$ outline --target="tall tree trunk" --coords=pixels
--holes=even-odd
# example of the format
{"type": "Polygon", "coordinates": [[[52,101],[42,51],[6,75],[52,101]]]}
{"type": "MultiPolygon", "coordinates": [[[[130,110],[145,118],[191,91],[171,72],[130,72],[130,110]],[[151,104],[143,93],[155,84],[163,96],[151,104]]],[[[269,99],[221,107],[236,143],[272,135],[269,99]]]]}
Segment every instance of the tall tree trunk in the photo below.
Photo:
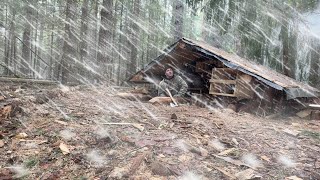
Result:
{"type": "Polygon", "coordinates": [[[288,28],[286,24],[283,24],[281,28],[282,34],[282,48],[283,64],[283,71],[284,75],[289,76],[289,52],[288,35],[288,28]]]}
{"type": "MultiPolygon", "coordinates": [[[[115,1],[114,10],[113,20],[114,30],[112,32],[112,39],[111,41],[113,45],[113,49],[116,49],[117,45],[118,42],[119,44],[119,41],[117,41],[117,34],[115,30],[117,29],[117,20],[118,22],[117,10],[119,2],[120,1],[115,1]]],[[[116,84],[117,80],[116,78],[116,74],[115,70],[116,70],[115,60],[117,53],[118,50],[113,50],[112,49],[111,58],[111,74],[110,78],[112,83],[115,84],[116,84]]]]}
{"type": "Polygon", "coordinates": [[[319,77],[320,71],[320,66],[319,62],[320,56],[319,51],[320,53],[320,40],[316,39],[313,39],[311,45],[311,66],[309,78],[309,83],[313,86],[317,88],[320,88],[320,81],[319,77]]]}
{"type": "MultiPolygon", "coordinates": [[[[88,54],[87,45],[88,47],[87,42],[88,24],[88,18],[89,14],[88,9],[88,0],[83,0],[83,2],[81,10],[82,11],[81,18],[80,39],[81,37],[80,48],[80,62],[83,63],[88,54]]],[[[82,76],[84,73],[84,69],[82,65],[79,72],[82,76]]]]}
{"type": "MultiPolygon", "coordinates": [[[[53,63],[53,56],[54,56],[53,52],[54,36],[54,32],[55,24],[53,23],[51,23],[51,28],[50,43],[50,53],[49,68],[49,79],[55,79],[53,74],[54,64],[58,65],[56,64],[58,63],[53,63]]],[[[53,8],[53,20],[54,18],[55,8],[53,8]]]]}
{"type": "MultiPolygon", "coordinates": [[[[90,1],[90,0],[88,2],[87,10],[88,16],[89,17],[85,18],[87,22],[86,27],[87,25],[86,41],[86,53],[82,52],[84,54],[85,54],[82,60],[88,67],[85,67],[84,75],[85,73],[86,75],[86,79],[93,83],[96,78],[96,74],[95,74],[97,70],[97,66],[98,38],[98,27],[99,21],[98,17],[99,11],[99,0],[94,0],[90,1]],[[92,7],[92,13],[89,12],[92,7]],[[94,71],[93,71],[89,69],[94,69],[94,71]]],[[[82,7],[85,5],[83,2],[82,7]]],[[[82,45],[85,45],[83,42],[82,45]]]]}
{"type": "MultiPolygon", "coordinates": [[[[44,40],[43,42],[44,36],[44,19],[42,18],[40,18],[39,37],[39,47],[41,48],[38,48],[38,58],[40,58],[44,59],[46,52],[44,51],[42,51],[42,49],[44,46],[44,40]]],[[[44,68],[44,67],[41,67],[41,64],[44,64],[39,62],[41,61],[38,60],[36,66],[37,71],[42,77],[42,75],[46,78],[47,78],[47,74],[44,74],[44,70],[41,69],[44,68]]],[[[49,70],[49,67],[45,67],[47,69],[45,70],[49,70]]],[[[47,14],[46,12],[44,16],[48,15],[47,14]]],[[[48,62],[47,60],[46,62],[48,62]]]]}
{"type": "Polygon", "coordinates": [[[99,5],[99,0],[95,0],[94,15],[95,20],[94,37],[94,44],[93,51],[94,59],[94,63],[98,62],[97,61],[98,51],[99,42],[98,44],[98,36],[99,34],[98,27],[99,29],[98,25],[99,19],[98,21],[99,5]]]}
{"type": "Polygon", "coordinates": [[[24,8],[26,15],[25,19],[26,19],[24,27],[23,37],[22,54],[22,58],[21,65],[20,70],[21,68],[21,73],[25,76],[29,76],[30,71],[29,67],[31,64],[31,50],[30,52],[31,44],[31,25],[32,9],[27,2],[26,4],[25,2],[24,8]]]}
{"type": "Polygon", "coordinates": [[[121,75],[121,58],[122,60],[120,53],[121,55],[122,53],[122,43],[123,35],[122,37],[123,23],[123,14],[124,8],[123,1],[121,1],[120,19],[120,24],[119,29],[121,33],[119,33],[119,39],[118,50],[120,54],[118,56],[118,60],[117,75],[117,85],[120,85],[121,75]]]}
{"type": "MultiPolygon", "coordinates": [[[[112,41],[113,21],[113,13],[112,15],[113,7],[113,0],[103,0],[102,8],[100,12],[101,19],[101,23],[99,31],[99,40],[98,38],[99,48],[97,60],[100,67],[99,72],[103,77],[107,79],[108,83],[110,81],[111,73],[112,71],[110,67],[112,67],[111,61],[112,59],[111,55],[112,47],[111,49],[112,44],[111,39],[112,41]]],[[[101,80],[101,76],[99,79],[101,80]]]]}
{"type": "MultiPolygon", "coordinates": [[[[138,25],[131,19],[130,26],[129,35],[130,39],[129,42],[129,46],[131,50],[130,58],[129,63],[127,69],[127,74],[126,78],[128,78],[133,74],[134,74],[137,68],[137,64],[138,48],[139,42],[138,44],[140,34],[138,25]]],[[[139,19],[140,13],[140,0],[134,0],[133,9],[133,16],[139,19]]]]}
{"type": "Polygon", "coordinates": [[[74,60],[76,57],[76,48],[77,44],[76,42],[76,38],[73,34],[71,29],[72,27],[71,25],[73,20],[75,20],[76,0],[67,0],[66,10],[66,14],[65,33],[63,46],[62,65],[62,70],[61,74],[62,78],[62,83],[65,84],[68,82],[72,83],[76,83],[78,82],[78,78],[76,68],[76,63],[74,60]]]}
{"type": "MultiPolygon", "coordinates": [[[[35,54],[34,52],[33,65],[33,69],[32,73],[33,75],[32,77],[37,79],[38,77],[39,79],[39,63],[38,54],[39,48],[37,47],[38,41],[38,27],[39,17],[39,13],[37,10],[37,14],[35,20],[36,21],[35,25],[34,42],[35,42],[34,46],[34,50],[35,54]]],[[[31,57],[32,59],[32,56],[31,57]]]]}
{"type": "MultiPolygon", "coordinates": [[[[123,37],[122,46],[122,55],[124,58],[121,65],[122,69],[122,74],[121,72],[122,78],[121,76],[122,82],[119,84],[124,85],[125,82],[122,80],[125,80],[127,78],[128,74],[127,72],[128,64],[130,60],[130,55],[131,51],[130,46],[129,39],[128,35],[130,30],[130,17],[129,19],[130,14],[130,10],[129,8],[125,8],[125,12],[123,26],[123,31],[121,31],[125,34],[121,37],[123,37]]],[[[131,2],[133,1],[125,1],[125,7],[131,7],[131,2]]]]}
{"type": "Polygon", "coordinates": [[[6,46],[7,46],[6,50],[5,59],[5,63],[7,68],[5,69],[7,70],[6,74],[10,76],[10,75],[15,74],[12,64],[12,55],[13,55],[12,51],[14,51],[16,49],[15,46],[16,45],[15,40],[16,42],[15,33],[15,20],[16,12],[15,8],[11,7],[10,6],[10,11],[12,15],[11,21],[10,22],[9,35],[6,46]]]}
{"type": "MultiPolygon", "coordinates": [[[[7,29],[5,29],[5,42],[4,46],[5,44],[4,51],[4,60],[5,66],[6,66],[4,71],[4,75],[9,75],[9,59],[8,54],[9,56],[10,40],[10,35],[7,35],[11,32],[9,30],[9,33],[7,33],[7,29]]],[[[6,3],[6,9],[5,24],[7,27],[8,21],[8,6],[6,3]]]]}
{"type": "Polygon", "coordinates": [[[171,31],[175,41],[183,37],[183,25],[184,9],[184,5],[182,1],[180,0],[174,0],[172,6],[173,10],[172,8],[172,29],[171,31]]]}
{"type": "MultiPolygon", "coordinates": [[[[13,38],[11,40],[10,50],[10,54],[9,56],[10,58],[9,62],[10,62],[11,71],[13,75],[17,75],[18,74],[17,65],[18,65],[16,59],[17,61],[16,51],[17,47],[16,49],[16,38],[14,34],[13,34],[13,38]]],[[[19,75],[18,75],[19,77],[21,76],[19,75]]],[[[14,31],[15,31],[14,29],[13,33],[14,31]]]]}
{"type": "MultiPolygon", "coordinates": [[[[150,50],[149,44],[150,44],[152,43],[150,39],[151,39],[151,33],[148,33],[147,35],[147,39],[146,54],[146,60],[149,61],[150,59],[150,54],[151,48],[150,50]]],[[[151,17],[153,13],[152,13],[150,9],[148,9],[148,28],[152,28],[150,27],[151,25],[151,17]]]]}
{"type": "Polygon", "coordinates": [[[283,61],[282,62],[283,70],[283,74],[290,77],[293,77],[293,73],[291,68],[292,66],[290,63],[291,54],[290,53],[289,34],[289,30],[288,32],[289,25],[288,21],[284,19],[282,23],[281,29],[282,43],[282,57],[283,61]]]}
{"type": "MultiPolygon", "coordinates": [[[[11,71],[13,75],[17,75],[18,70],[17,69],[17,65],[20,65],[18,64],[17,63],[17,59],[16,48],[17,50],[16,43],[17,38],[15,34],[16,32],[15,16],[13,16],[12,20],[12,24],[10,28],[10,40],[11,38],[10,47],[10,53],[9,58],[10,56],[9,65],[10,69],[11,67],[11,71]]],[[[12,13],[13,11],[15,15],[16,13],[16,12],[13,7],[12,10],[13,8],[12,13]]]]}

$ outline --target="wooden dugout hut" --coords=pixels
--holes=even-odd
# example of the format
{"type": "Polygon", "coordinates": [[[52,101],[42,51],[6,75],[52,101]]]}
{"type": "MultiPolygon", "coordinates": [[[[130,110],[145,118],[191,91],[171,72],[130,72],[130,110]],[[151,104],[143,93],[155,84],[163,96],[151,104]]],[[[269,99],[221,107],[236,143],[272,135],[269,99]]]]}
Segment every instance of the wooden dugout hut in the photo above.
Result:
{"type": "Polygon", "coordinates": [[[228,53],[222,50],[209,45],[205,43],[185,38],[183,38],[166,48],[162,54],[149,63],[146,67],[139,71],[130,78],[128,82],[141,83],[159,83],[162,78],[164,73],[164,69],[167,65],[171,65],[181,76],[187,80],[189,87],[189,91],[209,94],[218,98],[233,99],[235,103],[248,104],[247,108],[265,105],[268,111],[274,111],[286,105],[293,106],[304,104],[300,102],[307,102],[320,96],[320,90],[300,82],[266,67],[244,59],[236,55],[228,53]]]}

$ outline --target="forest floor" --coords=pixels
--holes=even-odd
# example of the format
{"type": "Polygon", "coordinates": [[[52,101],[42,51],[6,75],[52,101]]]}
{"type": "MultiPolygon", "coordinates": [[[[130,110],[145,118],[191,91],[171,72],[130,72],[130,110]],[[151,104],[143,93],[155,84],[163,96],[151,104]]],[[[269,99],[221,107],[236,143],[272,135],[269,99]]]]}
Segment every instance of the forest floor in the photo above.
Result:
{"type": "Polygon", "coordinates": [[[302,120],[297,117],[273,119],[263,118],[244,113],[240,114],[228,109],[210,109],[189,105],[182,105],[178,107],[172,107],[165,105],[153,105],[147,102],[130,101],[115,96],[119,92],[111,88],[103,87],[91,88],[87,87],[59,88],[49,87],[33,88],[23,88],[2,85],[0,89],[3,95],[18,99],[23,112],[14,117],[6,119],[0,119],[0,179],[20,178],[25,179],[181,179],[185,180],[206,179],[320,179],[320,121],[302,120]],[[48,93],[52,95],[47,99],[48,93]]]}

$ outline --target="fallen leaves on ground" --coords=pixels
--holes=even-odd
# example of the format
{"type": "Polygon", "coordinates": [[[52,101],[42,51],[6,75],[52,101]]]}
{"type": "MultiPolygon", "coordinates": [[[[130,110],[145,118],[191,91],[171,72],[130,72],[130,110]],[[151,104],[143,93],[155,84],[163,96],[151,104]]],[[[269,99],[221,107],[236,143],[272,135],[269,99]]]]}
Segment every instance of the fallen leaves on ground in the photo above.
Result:
{"type": "Polygon", "coordinates": [[[62,91],[58,88],[49,88],[52,94],[59,94],[37,104],[35,95],[38,89],[29,88],[19,92],[18,98],[26,115],[0,120],[0,158],[0,174],[4,177],[13,177],[17,171],[3,170],[3,167],[13,167],[21,162],[29,167],[26,179],[58,179],[123,179],[127,178],[136,179],[186,179],[190,178],[207,179],[252,179],[256,178],[269,179],[317,179],[320,160],[320,149],[317,133],[320,129],[318,121],[311,121],[298,119],[269,119],[258,117],[248,114],[238,114],[227,110],[215,109],[210,110],[191,105],[181,105],[173,108],[165,104],[152,105],[153,103],[132,101],[115,96],[118,92],[102,85],[95,90],[89,87],[75,88],[71,91],[62,91]]]}

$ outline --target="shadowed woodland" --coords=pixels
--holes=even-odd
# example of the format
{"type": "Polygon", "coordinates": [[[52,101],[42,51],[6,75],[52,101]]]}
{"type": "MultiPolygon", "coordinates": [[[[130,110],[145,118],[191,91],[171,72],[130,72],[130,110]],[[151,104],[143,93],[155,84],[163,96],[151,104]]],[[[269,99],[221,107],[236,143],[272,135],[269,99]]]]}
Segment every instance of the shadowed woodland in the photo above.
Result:
{"type": "Polygon", "coordinates": [[[319,42],[319,38],[314,34],[310,33],[308,22],[304,19],[304,13],[311,13],[318,8],[318,0],[304,1],[243,1],[212,0],[208,1],[196,0],[178,1],[156,0],[147,1],[139,0],[124,1],[120,0],[83,0],[79,1],[73,0],[62,1],[56,0],[41,0],[37,1],[27,0],[4,0],[0,5],[1,47],[1,72],[3,76],[26,77],[40,79],[49,79],[66,83],[88,83],[104,81],[114,84],[120,84],[162,52],[162,49],[182,36],[202,40],[227,51],[269,67],[298,80],[303,81],[315,86],[319,85],[319,42]]]}

